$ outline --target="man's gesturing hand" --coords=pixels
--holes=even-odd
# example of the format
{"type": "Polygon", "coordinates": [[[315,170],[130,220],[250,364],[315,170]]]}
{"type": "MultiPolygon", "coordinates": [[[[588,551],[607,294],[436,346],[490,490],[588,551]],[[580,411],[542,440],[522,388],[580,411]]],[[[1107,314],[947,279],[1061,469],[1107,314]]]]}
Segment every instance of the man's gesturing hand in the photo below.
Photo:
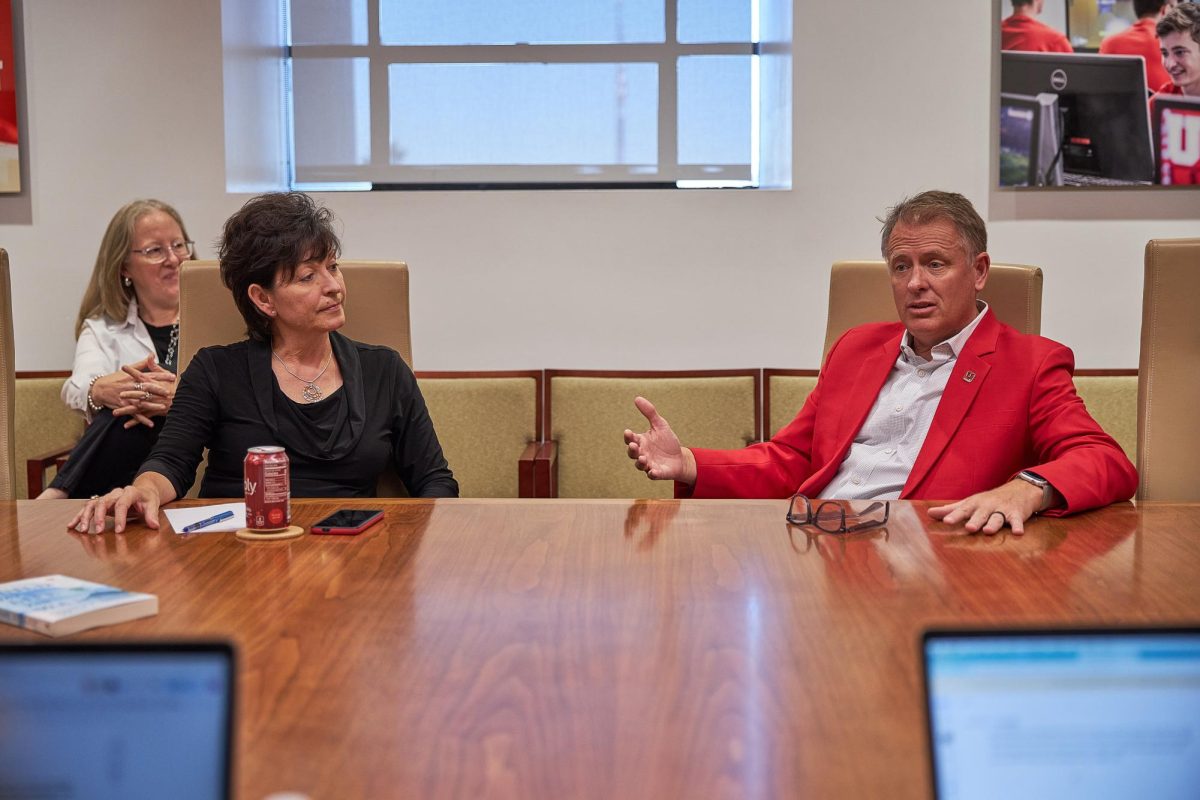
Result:
{"type": "Polygon", "coordinates": [[[689,448],[683,447],[667,421],[659,415],[651,402],[640,396],[633,403],[646,418],[651,427],[645,433],[637,434],[628,429],[623,432],[629,458],[634,459],[637,469],[645,472],[649,478],[656,480],[674,480],[690,485],[694,484],[696,479],[696,462],[689,448]]]}

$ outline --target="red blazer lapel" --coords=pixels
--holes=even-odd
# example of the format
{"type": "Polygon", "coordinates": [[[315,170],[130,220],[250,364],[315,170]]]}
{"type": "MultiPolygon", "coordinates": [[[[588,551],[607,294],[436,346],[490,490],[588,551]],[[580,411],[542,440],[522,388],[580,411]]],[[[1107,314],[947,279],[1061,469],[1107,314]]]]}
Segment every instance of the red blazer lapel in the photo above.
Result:
{"type": "Polygon", "coordinates": [[[821,465],[802,485],[799,490],[806,494],[813,492],[813,487],[824,488],[837,472],[876,400],[899,354],[899,347],[903,332],[880,346],[868,351],[862,355],[857,373],[852,384],[848,384],[848,391],[839,392],[834,397],[826,398],[823,402],[834,402],[840,406],[841,412],[838,416],[833,436],[834,448],[826,453],[816,453],[821,465]]]}
{"type": "Polygon", "coordinates": [[[968,340],[958,357],[916,461],[901,493],[900,498],[909,497],[941,457],[967,414],[991,370],[991,365],[981,357],[994,353],[1000,328],[990,310],[968,340]]]}

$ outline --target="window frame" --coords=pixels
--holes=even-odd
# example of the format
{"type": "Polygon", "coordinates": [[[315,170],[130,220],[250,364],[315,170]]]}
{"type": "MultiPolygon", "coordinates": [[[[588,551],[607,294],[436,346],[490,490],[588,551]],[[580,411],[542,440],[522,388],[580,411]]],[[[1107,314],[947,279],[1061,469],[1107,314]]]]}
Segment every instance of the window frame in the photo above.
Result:
{"type": "Polygon", "coordinates": [[[778,44],[764,46],[759,35],[760,4],[769,0],[751,0],[751,41],[691,43],[677,41],[677,0],[663,0],[665,41],[652,43],[429,45],[384,44],[381,37],[380,0],[366,0],[367,40],[364,44],[291,44],[290,11],[285,5],[284,103],[288,183],[292,188],[307,190],[587,189],[606,188],[760,188],[761,55],[782,52],[778,44]],[[643,166],[626,164],[480,165],[475,164],[424,166],[391,164],[389,70],[393,64],[654,64],[658,66],[657,159],[652,175],[643,166]],[[369,78],[370,160],[362,165],[297,166],[295,155],[295,117],[292,76],[295,60],[356,59],[366,58],[369,78]],[[688,56],[750,56],[750,164],[678,164],[678,63],[688,56]]]}

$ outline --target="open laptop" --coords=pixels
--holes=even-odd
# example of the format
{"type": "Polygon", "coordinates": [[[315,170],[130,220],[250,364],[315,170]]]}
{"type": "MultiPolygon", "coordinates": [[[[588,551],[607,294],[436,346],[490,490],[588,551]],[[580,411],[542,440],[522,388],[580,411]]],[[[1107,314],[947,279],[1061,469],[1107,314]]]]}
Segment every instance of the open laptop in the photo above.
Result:
{"type": "Polygon", "coordinates": [[[0,797],[66,800],[70,798],[161,798],[211,800],[231,797],[235,665],[233,648],[225,643],[143,644],[99,643],[0,645],[0,797]]]}
{"type": "Polygon", "coordinates": [[[1200,628],[1186,629],[992,631],[929,631],[922,640],[929,739],[936,799],[944,800],[978,800],[982,798],[1153,798],[1160,800],[1197,797],[1200,790],[1200,628]]]}

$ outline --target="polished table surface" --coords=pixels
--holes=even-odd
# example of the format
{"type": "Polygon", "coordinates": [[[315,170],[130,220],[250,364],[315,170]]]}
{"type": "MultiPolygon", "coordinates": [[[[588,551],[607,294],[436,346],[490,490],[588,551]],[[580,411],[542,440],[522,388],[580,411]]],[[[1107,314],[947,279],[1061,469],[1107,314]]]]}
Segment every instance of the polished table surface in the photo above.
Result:
{"type": "MultiPolygon", "coordinates": [[[[925,627],[1193,623],[1200,621],[1200,505],[1124,504],[1069,519],[1036,519],[1023,537],[968,535],[928,519],[923,503],[894,503],[888,528],[849,536],[813,535],[784,523],[785,501],[389,500],[350,504],[386,508],[385,522],[356,537],[307,536],[287,542],[245,543],[228,534],[175,535],[169,527],[90,536],[68,533],[64,525],[80,504],[68,501],[0,503],[0,581],[57,572],[159,595],[158,616],[76,635],[75,640],[228,637],[237,643],[241,660],[236,785],[243,800],[287,790],[326,797],[925,797],[930,795],[919,647],[925,627]]],[[[307,526],[346,502],[293,501],[294,522],[307,526]]],[[[0,625],[3,640],[48,641],[36,634],[0,625]]]]}

